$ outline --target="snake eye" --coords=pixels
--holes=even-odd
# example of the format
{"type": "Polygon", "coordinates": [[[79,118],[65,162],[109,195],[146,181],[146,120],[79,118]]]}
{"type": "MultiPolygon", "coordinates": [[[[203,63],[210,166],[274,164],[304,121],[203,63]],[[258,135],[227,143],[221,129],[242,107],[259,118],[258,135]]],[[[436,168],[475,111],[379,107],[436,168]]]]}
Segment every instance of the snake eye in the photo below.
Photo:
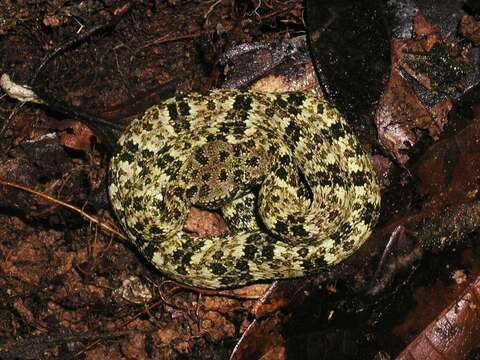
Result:
{"type": "Polygon", "coordinates": [[[291,159],[290,156],[285,154],[286,155],[281,156],[280,160],[283,165],[288,165],[291,163],[291,159]]]}
{"type": "Polygon", "coordinates": [[[276,171],[276,175],[281,179],[285,181],[289,180],[288,179],[288,174],[284,167],[279,167],[276,171]]]}
{"type": "Polygon", "coordinates": [[[185,193],[187,197],[187,198],[191,198],[195,196],[198,191],[198,187],[196,186],[192,186],[188,188],[185,193]]]}
{"type": "Polygon", "coordinates": [[[221,169],[219,177],[219,180],[222,182],[226,182],[228,179],[228,175],[226,170],[225,169],[221,169]]]}
{"type": "Polygon", "coordinates": [[[224,161],[230,156],[230,153],[227,151],[220,151],[219,154],[219,160],[223,162],[224,161]]]}

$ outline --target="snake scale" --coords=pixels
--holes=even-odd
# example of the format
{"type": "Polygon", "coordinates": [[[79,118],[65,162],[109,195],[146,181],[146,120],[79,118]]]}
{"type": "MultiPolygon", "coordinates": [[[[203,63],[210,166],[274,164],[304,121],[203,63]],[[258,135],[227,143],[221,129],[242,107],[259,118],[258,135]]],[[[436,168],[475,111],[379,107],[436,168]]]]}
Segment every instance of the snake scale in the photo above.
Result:
{"type": "Polygon", "coordinates": [[[317,95],[301,92],[274,94],[234,90],[215,90],[206,95],[195,94],[179,95],[147,110],[145,114],[131,123],[119,140],[119,148],[112,158],[109,171],[109,194],[113,208],[128,237],[148,261],[168,276],[182,283],[204,288],[229,288],[261,280],[298,277],[316,273],[328,266],[338,263],[356,251],[370,234],[378,219],[380,199],[375,173],[368,157],[340,113],[317,95]],[[191,205],[221,212],[230,228],[227,236],[195,237],[183,229],[191,205]]]}

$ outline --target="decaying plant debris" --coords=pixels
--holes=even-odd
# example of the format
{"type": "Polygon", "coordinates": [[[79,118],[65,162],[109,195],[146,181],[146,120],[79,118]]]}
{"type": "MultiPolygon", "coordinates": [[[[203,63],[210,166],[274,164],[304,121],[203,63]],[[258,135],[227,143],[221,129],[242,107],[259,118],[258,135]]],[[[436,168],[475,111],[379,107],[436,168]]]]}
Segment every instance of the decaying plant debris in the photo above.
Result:
{"type": "MultiPolygon", "coordinates": [[[[475,89],[475,62],[465,54],[479,44],[478,16],[470,6],[471,15],[458,18],[461,42],[455,43],[427,17],[418,12],[412,27],[412,38],[391,40],[392,63],[390,74],[384,79],[385,89],[367,127],[379,132],[361,139],[371,154],[383,187],[382,220],[369,242],[352,258],[318,276],[215,293],[186,288],[171,282],[145,263],[128,244],[99,229],[59,204],[10,187],[0,186],[0,359],[68,358],[163,359],[186,358],[221,359],[337,358],[395,356],[479,275],[477,235],[480,212],[478,205],[478,138],[480,115],[480,97],[468,92],[475,89]],[[457,100],[468,103],[464,124],[450,120],[457,100]],[[429,91],[443,94],[428,104],[429,91]],[[440,82],[442,75],[451,70],[449,81],[440,82]]],[[[176,91],[204,91],[221,85],[230,68],[224,63],[226,53],[235,57],[227,59],[239,65],[238,44],[255,44],[258,51],[247,56],[265,56],[262,69],[302,73],[302,87],[317,87],[309,55],[295,53],[286,63],[268,55],[284,46],[302,44],[298,37],[305,35],[301,1],[107,1],[71,2],[47,0],[40,3],[0,2],[0,73],[8,73],[17,83],[41,85],[48,93],[113,122],[119,129],[150,106],[176,91]]],[[[85,125],[39,106],[19,103],[5,96],[0,98],[0,180],[13,182],[68,202],[115,228],[105,191],[106,147],[85,125]]],[[[219,216],[193,209],[188,225],[190,230],[202,234],[228,231],[219,216]]],[[[461,352],[464,357],[479,344],[470,343],[461,352]]],[[[478,327],[475,318],[462,325],[478,327]]],[[[231,84],[247,85],[240,80],[231,84]]]]}

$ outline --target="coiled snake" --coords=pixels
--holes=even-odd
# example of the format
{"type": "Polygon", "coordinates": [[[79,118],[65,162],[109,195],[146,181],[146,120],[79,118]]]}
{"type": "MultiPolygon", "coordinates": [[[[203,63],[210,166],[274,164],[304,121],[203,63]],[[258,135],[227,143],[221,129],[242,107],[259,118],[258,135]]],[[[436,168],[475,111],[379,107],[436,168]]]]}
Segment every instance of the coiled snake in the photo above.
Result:
{"type": "Polygon", "coordinates": [[[325,101],[312,94],[296,92],[280,94],[270,94],[229,90],[216,90],[207,95],[193,94],[177,96],[147,110],[144,116],[132,122],[119,140],[119,149],[111,160],[109,193],[115,213],[132,242],[151,263],[164,273],[177,281],[198,287],[217,288],[233,287],[260,280],[297,277],[316,273],[327,266],[338,263],[356,251],[370,234],[376,223],[379,211],[379,190],[371,163],[358,141],[340,114],[325,101]],[[231,230],[228,236],[199,238],[185,232],[183,227],[191,205],[221,211],[231,230]]]}

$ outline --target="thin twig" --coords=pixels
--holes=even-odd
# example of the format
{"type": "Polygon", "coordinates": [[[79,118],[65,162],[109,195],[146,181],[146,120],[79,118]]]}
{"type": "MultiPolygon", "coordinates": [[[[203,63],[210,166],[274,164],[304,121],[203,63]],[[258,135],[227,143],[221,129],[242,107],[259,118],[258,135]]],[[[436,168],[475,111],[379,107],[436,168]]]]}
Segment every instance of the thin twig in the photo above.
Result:
{"type": "Polygon", "coordinates": [[[218,0],[216,1],[212,4],[204,15],[204,18],[205,20],[214,9],[217,5],[221,3],[224,0],[218,0]]]}
{"type": "MultiPolygon", "coordinates": [[[[207,296],[222,296],[237,299],[258,299],[266,291],[262,289],[262,291],[256,294],[253,290],[250,294],[248,289],[253,289],[256,287],[260,288],[262,284],[258,284],[250,285],[236,289],[231,290],[227,289],[223,290],[216,290],[212,289],[200,288],[183,284],[170,280],[166,280],[160,284],[160,289],[161,297],[163,298],[165,303],[169,304],[163,297],[163,293],[166,292],[166,286],[171,285],[174,287],[168,293],[169,297],[179,291],[186,290],[198,293],[207,296]]],[[[266,283],[265,286],[272,286],[266,283]]]]}
{"type": "MultiPolygon", "coordinates": [[[[98,24],[86,30],[82,34],[78,34],[84,27],[84,25],[80,23],[81,27],[77,33],[78,36],[67,41],[59,45],[51,52],[46,55],[41,61],[39,65],[31,77],[29,83],[30,87],[34,85],[40,73],[48,62],[50,62],[53,58],[62,53],[87,40],[93,36],[101,32],[115,27],[125,13],[130,9],[132,5],[129,1],[125,0],[112,9],[113,17],[106,23],[102,24],[98,24]]],[[[78,21],[74,16],[74,20],[78,21]]]]}
{"type": "Polygon", "coordinates": [[[105,29],[109,24],[102,24],[94,26],[78,36],[63,43],[56,47],[53,51],[49,53],[44,57],[35,71],[29,80],[29,84],[32,85],[36,82],[38,76],[42,70],[48,62],[59,54],[77,45],[91,37],[93,35],[105,29]]]}
{"type": "Polygon", "coordinates": [[[183,40],[193,39],[199,37],[203,35],[208,35],[212,34],[216,30],[208,30],[206,31],[199,31],[188,34],[176,36],[170,36],[170,34],[168,34],[158,39],[152,41],[142,46],[142,47],[138,48],[136,52],[140,51],[153,45],[156,45],[183,40]]]}
{"type": "Polygon", "coordinates": [[[33,194],[37,196],[48,200],[65,207],[73,211],[78,213],[85,218],[99,226],[100,228],[109,232],[121,239],[127,241],[128,239],[126,236],[110,226],[102,222],[95,217],[76,207],[72,205],[47,194],[39,192],[19,184],[14,183],[6,181],[0,179],[0,185],[14,188],[33,194]]]}

